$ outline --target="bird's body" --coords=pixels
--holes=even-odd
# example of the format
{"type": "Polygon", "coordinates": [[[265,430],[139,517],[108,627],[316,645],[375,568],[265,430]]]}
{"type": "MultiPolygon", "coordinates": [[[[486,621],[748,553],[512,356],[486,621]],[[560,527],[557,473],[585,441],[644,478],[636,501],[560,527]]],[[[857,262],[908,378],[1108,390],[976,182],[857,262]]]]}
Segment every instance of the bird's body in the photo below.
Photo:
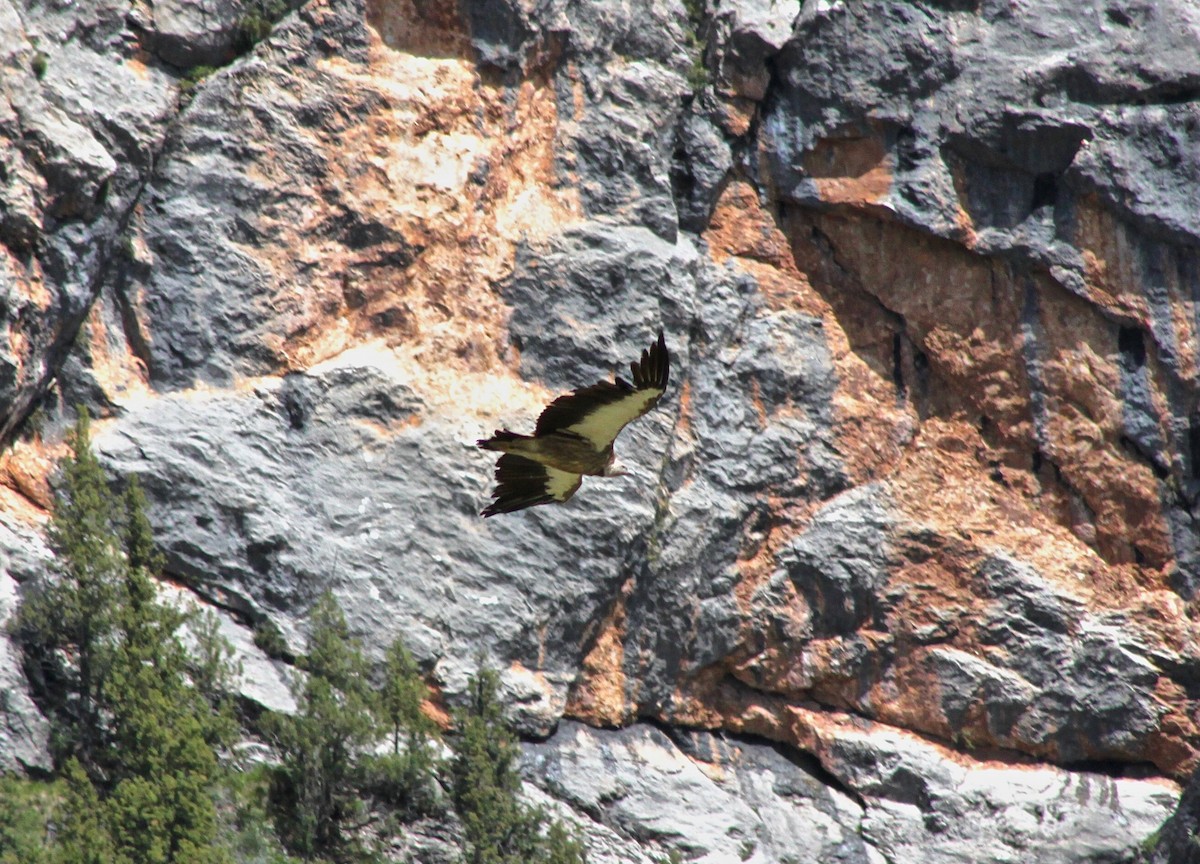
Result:
{"type": "Polygon", "coordinates": [[[478,445],[485,449],[514,454],[571,473],[595,476],[611,476],[608,469],[615,463],[615,455],[611,444],[603,450],[597,451],[588,440],[579,435],[564,431],[553,432],[542,436],[529,436],[498,430],[492,439],[478,445]]]}
{"type": "Polygon", "coordinates": [[[540,415],[533,435],[523,435],[500,429],[490,438],[477,441],[482,449],[501,452],[494,474],[498,484],[491,502],[481,515],[488,516],[547,503],[567,501],[579,487],[583,476],[615,476],[625,473],[617,467],[612,443],[626,424],[650,410],[664,394],[669,378],[669,357],[661,330],[657,342],[642,354],[641,362],[631,363],[633,384],[618,378],[581,388],[554,400],[540,415]]]}

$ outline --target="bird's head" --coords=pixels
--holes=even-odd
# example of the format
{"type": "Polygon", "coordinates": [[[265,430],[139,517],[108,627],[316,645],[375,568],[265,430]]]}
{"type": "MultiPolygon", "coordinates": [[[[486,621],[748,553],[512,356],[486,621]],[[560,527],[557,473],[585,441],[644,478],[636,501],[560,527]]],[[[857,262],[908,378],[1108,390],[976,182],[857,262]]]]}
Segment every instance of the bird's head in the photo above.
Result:
{"type": "Polygon", "coordinates": [[[614,453],[605,466],[603,472],[603,476],[609,477],[622,476],[626,476],[630,473],[624,464],[623,465],[614,453]]]}

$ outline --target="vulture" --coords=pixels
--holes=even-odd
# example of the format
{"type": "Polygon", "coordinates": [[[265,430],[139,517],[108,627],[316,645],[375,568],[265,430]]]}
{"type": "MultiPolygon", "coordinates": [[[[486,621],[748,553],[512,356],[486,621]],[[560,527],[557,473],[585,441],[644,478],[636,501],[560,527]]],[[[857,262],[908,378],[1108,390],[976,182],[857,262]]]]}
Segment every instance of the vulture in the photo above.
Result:
{"type": "Polygon", "coordinates": [[[581,484],[583,475],[612,477],[628,473],[618,466],[612,443],[625,426],[654,407],[665,392],[669,378],[669,357],[662,329],[655,343],[642,353],[640,361],[630,363],[632,383],[619,377],[580,388],[557,398],[542,411],[532,436],[498,429],[492,437],[476,441],[481,449],[500,452],[494,475],[497,482],[492,501],[481,513],[485,517],[554,502],[563,503],[570,499],[581,484]]]}

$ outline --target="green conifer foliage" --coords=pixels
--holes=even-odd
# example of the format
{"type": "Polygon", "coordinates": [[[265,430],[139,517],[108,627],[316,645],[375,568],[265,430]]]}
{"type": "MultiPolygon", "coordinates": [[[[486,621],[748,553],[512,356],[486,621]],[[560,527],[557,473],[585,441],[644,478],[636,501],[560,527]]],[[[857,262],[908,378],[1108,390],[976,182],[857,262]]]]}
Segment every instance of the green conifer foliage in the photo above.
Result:
{"type": "Polygon", "coordinates": [[[428,692],[415,661],[400,639],[396,638],[391,644],[385,656],[382,671],[383,681],[377,695],[377,712],[380,724],[390,740],[391,752],[374,758],[370,767],[374,795],[383,803],[398,810],[401,815],[411,817],[435,812],[437,793],[433,778],[437,763],[432,739],[436,736],[437,727],[421,708],[428,692]]]}
{"type": "Polygon", "coordinates": [[[214,790],[220,771],[212,746],[223,739],[212,706],[190,679],[190,659],[178,633],[189,614],[158,599],[155,579],[162,565],[145,512],[145,498],[133,478],[123,498],[112,494],[90,445],[88,415],[83,409],[69,439],[71,454],[62,466],[63,484],[49,533],[57,556],[57,576],[43,592],[26,599],[19,616],[19,628],[29,658],[53,680],[45,680],[44,696],[61,686],[67,698],[48,700],[58,733],[58,756],[68,784],[55,855],[68,864],[218,864],[229,859],[215,845],[217,826],[214,790]]]}
{"type": "Polygon", "coordinates": [[[550,823],[546,835],[543,856],[544,864],[586,864],[586,852],[584,844],[577,834],[570,832],[561,821],[555,820],[550,823]]]}
{"type": "MultiPolygon", "coordinates": [[[[131,476],[128,482],[124,499],[124,523],[122,535],[127,565],[130,570],[153,574],[161,572],[164,562],[154,543],[153,534],[146,512],[146,499],[136,476],[131,476]]],[[[140,598],[142,602],[149,602],[154,599],[153,593],[140,598]]],[[[135,599],[131,593],[130,600],[135,599]]]]}
{"type": "Polygon", "coordinates": [[[219,807],[222,817],[222,842],[238,864],[293,864],[298,860],[286,855],[275,831],[267,807],[272,768],[266,765],[259,764],[242,771],[231,771],[226,774],[219,807]]]}
{"type": "Polygon", "coordinates": [[[427,689],[415,661],[401,639],[397,638],[390,645],[384,660],[382,686],[379,692],[379,705],[382,718],[390,732],[393,753],[398,753],[405,738],[410,740],[415,737],[427,738],[436,728],[432,721],[423,713],[422,706],[427,694],[427,689]]]}
{"type": "Polygon", "coordinates": [[[57,556],[55,578],[43,590],[25,598],[15,625],[23,644],[26,671],[53,722],[53,747],[59,763],[75,755],[90,771],[103,750],[102,693],[111,659],[117,604],[125,563],[117,529],[123,515],[108,487],[102,468],[90,447],[90,425],[87,410],[80,410],[76,425],[66,439],[71,452],[62,465],[62,489],[47,534],[57,556]]]}
{"type": "Polygon", "coordinates": [[[163,561],[155,549],[140,485],[131,477],[125,497],[124,544],[126,555],[124,590],[117,608],[117,638],[104,694],[113,745],[107,778],[112,791],[105,802],[119,862],[151,864],[192,862],[212,864],[226,859],[213,845],[218,828],[213,789],[221,773],[213,747],[229,741],[233,732],[191,678],[192,660],[180,638],[179,629],[193,616],[158,600],[153,576],[163,561]]]}
{"type": "Polygon", "coordinates": [[[110,770],[112,789],[105,803],[118,855],[115,861],[142,864],[167,864],[171,862],[216,862],[224,859],[212,847],[218,830],[213,788],[221,773],[206,730],[213,717],[209,704],[186,679],[187,655],[175,632],[180,612],[154,603],[157,615],[144,610],[131,622],[131,630],[111,669],[106,695],[112,710],[114,756],[110,770]]]}
{"type": "Polygon", "coordinates": [[[332,595],[326,592],[312,610],[307,649],[299,664],[306,675],[295,678],[293,688],[299,707],[295,716],[271,715],[265,725],[281,761],[272,778],[271,806],[278,833],[288,851],[305,859],[349,860],[356,847],[350,831],[363,823],[367,812],[359,790],[365,786],[364,768],[372,746],[382,737],[373,712],[374,696],[369,687],[369,669],[358,640],[351,637],[343,613],[332,595]]]}
{"type": "Polygon", "coordinates": [[[242,666],[235,658],[233,645],[221,635],[219,619],[214,612],[208,610],[201,614],[191,616],[189,624],[195,643],[189,657],[189,672],[192,685],[207,701],[211,708],[211,715],[206,726],[206,738],[211,746],[218,750],[229,747],[237,739],[239,728],[233,696],[229,695],[235,690],[235,682],[242,676],[242,666]]]}
{"type": "MultiPolygon", "coordinates": [[[[230,789],[215,752],[230,745],[238,732],[228,694],[238,670],[214,616],[200,617],[160,601],[156,580],[162,569],[137,478],[130,479],[123,497],[113,495],[90,445],[88,415],[81,408],[62,470],[62,492],[49,532],[57,557],[55,579],[24,602],[17,621],[32,679],[56,726],[58,764],[66,782],[53,847],[46,852],[44,864],[228,864],[245,847],[256,849],[254,860],[285,860],[248,820],[234,838],[218,838],[217,788],[230,789]],[[179,633],[186,624],[194,637],[195,651],[188,651],[179,633]]],[[[326,593],[311,611],[311,632],[292,687],[299,707],[295,716],[267,715],[262,727],[280,759],[270,773],[267,807],[283,848],[307,861],[367,861],[361,830],[388,810],[406,819],[434,811],[439,789],[434,744],[438,729],[421,710],[427,691],[415,661],[398,639],[386,652],[380,688],[372,689],[369,665],[333,595],[326,593]],[[389,753],[375,754],[381,742],[390,744],[389,753]]],[[[496,672],[483,668],[470,681],[468,706],[457,714],[453,757],[446,765],[453,802],[465,829],[464,861],[474,864],[583,864],[587,859],[580,838],[520,800],[519,744],[502,719],[496,672]]],[[[38,827],[0,818],[0,864],[38,827]]]]}
{"type": "Polygon", "coordinates": [[[62,773],[66,783],[66,795],[61,810],[52,861],[56,864],[111,864],[115,857],[115,851],[105,821],[98,794],[90,779],[79,761],[72,757],[65,764],[62,773]]]}
{"type": "Polygon", "coordinates": [[[464,861],[471,864],[584,864],[586,858],[582,843],[571,836],[560,823],[551,823],[548,834],[542,835],[548,819],[543,811],[523,804],[518,797],[521,781],[517,767],[520,751],[516,738],[504,722],[498,695],[499,678],[494,670],[482,666],[469,682],[469,700],[467,706],[456,714],[457,737],[450,766],[454,803],[464,827],[465,842],[464,861]]]}
{"type": "Polygon", "coordinates": [[[62,784],[44,782],[5,775],[0,777],[0,864],[52,864],[48,846],[48,825],[62,793],[62,784]]]}

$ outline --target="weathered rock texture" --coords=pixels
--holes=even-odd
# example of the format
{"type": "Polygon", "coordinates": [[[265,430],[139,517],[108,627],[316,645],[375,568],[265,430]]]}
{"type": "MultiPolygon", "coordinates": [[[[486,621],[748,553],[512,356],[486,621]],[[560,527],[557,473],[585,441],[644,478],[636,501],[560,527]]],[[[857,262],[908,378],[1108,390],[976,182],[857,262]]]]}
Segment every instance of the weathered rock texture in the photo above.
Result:
{"type": "MultiPolygon", "coordinates": [[[[130,11],[93,1],[55,9],[0,0],[0,328],[3,548],[24,557],[0,579],[31,580],[46,564],[35,533],[52,498],[48,478],[66,406],[83,400],[104,416],[96,446],[115,475],[139,475],[173,576],[247,625],[269,617],[299,646],[310,602],[329,587],[372,648],[402,633],[442,699],[453,703],[482,650],[501,666],[513,715],[530,735],[530,780],[586,827],[597,860],[636,861],[670,847],[705,861],[1127,860],[1170,811],[1200,749],[1198,632],[1200,439],[1196,297],[1200,268],[1200,18],[1193,3],[709,3],[697,21],[678,2],[308,2],[248,52],[229,6],[176,1],[130,11]],[[496,426],[528,427],[552,395],[608,374],[643,348],[665,326],[676,382],[661,408],[628,430],[617,445],[636,476],[586,484],[570,504],[481,521],[492,463],[470,443],[496,426]],[[183,66],[226,63],[192,88],[183,66]]],[[[36,764],[38,725],[9,661],[6,763],[36,764]]],[[[259,657],[258,698],[284,708],[275,669],[259,657]]]]}
{"type": "Polygon", "coordinates": [[[1200,772],[1193,774],[1191,780],[1185,789],[1174,814],[1163,826],[1151,849],[1139,860],[1152,864],[1194,864],[1200,860],[1200,844],[1196,844],[1196,826],[1200,824],[1200,772]]]}

